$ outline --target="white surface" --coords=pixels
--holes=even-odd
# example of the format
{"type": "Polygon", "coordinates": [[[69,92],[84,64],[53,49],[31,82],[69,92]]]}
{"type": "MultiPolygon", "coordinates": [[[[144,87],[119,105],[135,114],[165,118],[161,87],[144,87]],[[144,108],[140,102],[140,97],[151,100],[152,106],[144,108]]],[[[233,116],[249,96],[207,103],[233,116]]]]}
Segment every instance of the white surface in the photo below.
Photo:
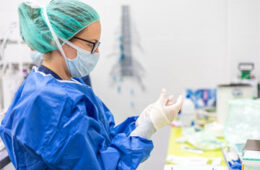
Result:
{"type": "Polygon", "coordinates": [[[18,63],[32,63],[31,56],[30,58],[31,51],[26,44],[9,44],[5,50],[5,54],[4,59],[5,62],[18,63]]]}
{"type": "Polygon", "coordinates": [[[228,44],[229,50],[228,54],[230,59],[230,63],[229,72],[231,72],[231,78],[235,77],[238,73],[234,70],[237,70],[237,66],[238,62],[256,62],[256,70],[254,71],[259,81],[260,77],[260,36],[260,0],[228,0],[228,4],[229,8],[228,13],[228,38],[229,42],[228,44]]]}
{"type": "Polygon", "coordinates": [[[224,126],[222,124],[215,122],[208,124],[205,125],[205,130],[210,132],[212,134],[217,137],[224,137],[224,126]]]}

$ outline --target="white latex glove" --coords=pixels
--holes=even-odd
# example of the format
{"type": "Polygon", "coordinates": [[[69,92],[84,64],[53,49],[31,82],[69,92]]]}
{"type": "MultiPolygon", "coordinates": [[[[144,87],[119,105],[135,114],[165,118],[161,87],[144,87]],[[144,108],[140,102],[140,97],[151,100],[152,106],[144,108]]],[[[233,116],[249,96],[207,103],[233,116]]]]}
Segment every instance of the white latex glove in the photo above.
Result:
{"type": "Polygon", "coordinates": [[[142,124],[143,124],[144,121],[149,118],[149,113],[151,112],[152,104],[151,104],[147,106],[140,115],[138,119],[136,121],[136,125],[137,127],[142,124]]]}
{"type": "Polygon", "coordinates": [[[182,106],[183,102],[183,97],[181,96],[179,96],[176,103],[174,105],[173,102],[173,98],[171,95],[168,99],[167,96],[166,91],[164,88],[161,93],[160,97],[155,103],[148,106],[140,115],[136,123],[137,126],[141,125],[145,120],[149,117],[155,128],[157,130],[163,127],[168,125],[176,118],[178,113],[182,106]]]}
{"type": "Polygon", "coordinates": [[[148,139],[150,139],[152,136],[156,131],[156,128],[155,130],[154,126],[149,117],[147,119],[142,122],[143,123],[136,127],[136,129],[129,135],[132,136],[138,136],[148,139]]]}

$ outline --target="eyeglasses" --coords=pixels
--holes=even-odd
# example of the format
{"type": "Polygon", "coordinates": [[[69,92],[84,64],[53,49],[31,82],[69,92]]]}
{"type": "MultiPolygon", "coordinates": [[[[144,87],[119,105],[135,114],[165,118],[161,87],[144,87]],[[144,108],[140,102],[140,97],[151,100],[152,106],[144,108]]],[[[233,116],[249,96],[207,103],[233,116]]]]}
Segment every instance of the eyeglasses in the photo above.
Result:
{"type": "Polygon", "coordinates": [[[100,46],[101,42],[92,42],[78,37],[74,37],[74,38],[84,41],[93,45],[91,52],[91,54],[95,53],[95,52],[98,48],[100,46]]]}

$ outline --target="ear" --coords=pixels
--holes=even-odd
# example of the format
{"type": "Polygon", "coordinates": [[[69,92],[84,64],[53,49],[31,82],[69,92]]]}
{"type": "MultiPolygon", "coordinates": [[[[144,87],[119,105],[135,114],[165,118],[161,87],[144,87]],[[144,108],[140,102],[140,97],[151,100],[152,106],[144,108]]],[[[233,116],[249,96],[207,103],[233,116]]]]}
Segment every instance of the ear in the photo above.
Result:
{"type": "Polygon", "coordinates": [[[34,51],[33,48],[31,48],[28,44],[27,46],[31,49],[29,50],[34,51]]]}
{"type": "Polygon", "coordinates": [[[62,47],[67,58],[70,59],[75,59],[77,56],[77,50],[70,46],[66,44],[65,43],[62,47]]]}

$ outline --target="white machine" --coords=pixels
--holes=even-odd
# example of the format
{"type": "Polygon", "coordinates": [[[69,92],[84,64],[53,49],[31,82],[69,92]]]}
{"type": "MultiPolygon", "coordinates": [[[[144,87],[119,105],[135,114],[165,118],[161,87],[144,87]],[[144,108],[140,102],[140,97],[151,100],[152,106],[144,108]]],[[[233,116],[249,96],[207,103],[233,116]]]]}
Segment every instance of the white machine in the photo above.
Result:
{"type": "Polygon", "coordinates": [[[254,97],[255,91],[254,87],[252,85],[248,84],[227,84],[225,85],[219,85],[217,91],[217,104],[218,122],[224,126],[228,112],[229,105],[229,101],[233,99],[249,98],[251,99],[254,97]]]}

